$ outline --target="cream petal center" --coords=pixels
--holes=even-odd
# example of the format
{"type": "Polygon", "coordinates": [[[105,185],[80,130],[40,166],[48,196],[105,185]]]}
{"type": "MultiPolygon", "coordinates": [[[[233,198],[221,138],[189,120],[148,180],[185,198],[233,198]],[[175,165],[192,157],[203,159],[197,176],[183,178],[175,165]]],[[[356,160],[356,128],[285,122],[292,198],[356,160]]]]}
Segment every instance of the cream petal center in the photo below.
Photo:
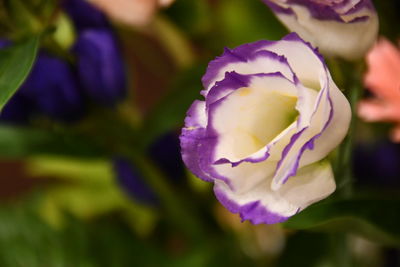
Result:
{"type": "Polygon", "coordinates": [[[265,88],[253,88],[245,87],[237,90],[228,97],[221,105],[215,113],[215,125],[218,125],[219,141],[217,155],[221,158],[227,158],[231,160],[239,160],[249,156],[264,147],[291,124],[297,119],[298,112],[296,109],[297,96],[274,90],[265,90],[265,88]]]}

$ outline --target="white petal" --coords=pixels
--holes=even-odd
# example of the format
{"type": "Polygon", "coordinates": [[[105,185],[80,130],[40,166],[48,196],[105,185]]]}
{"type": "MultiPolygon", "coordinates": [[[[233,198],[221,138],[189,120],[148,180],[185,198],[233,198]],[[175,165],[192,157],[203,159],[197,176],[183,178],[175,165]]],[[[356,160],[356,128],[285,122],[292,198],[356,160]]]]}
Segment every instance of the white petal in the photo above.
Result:
{"type": "Polygon", "coordinates": [[[312,48],[303,42],[303,41],[299,39],[297,40],[283,40],[275,42],[263,48],[267,50],[272,51],[280,55],[284,55],[289,63],[290,66],[302,84],[307,87],[318,90],[320,89],[320,75],[324,73],[324,64],[312,48]]]}
{"type": "Polygon", "coordinates": [[[210,125],[217,133],[219,137],[215,153],[215,159],[225,158],[231,161],[239,161],[262,149],[284,130],[295,121],[297,114],[295,107],[297,100],[297,88],[294,84],[282,77],[268,76],[253,78],[250,87],[237,89],[222,100],[215,103],[210,106],[209,116],[211,117],[210,125]]]}
{"type": "Polygon", "coordinates": [[[300,166],[303,166],[319,160],[325,157],[336,147],[340,144],[346,135],[348,131],[351,119],[351,108],[349,102],[343,94],[337,87],[330,78],[330,96],[332,100],[333,106],[333,116],[331,121],[329,125],[318,139],[316,139],[315,145],[313,150],[306,150],[302,157],[300,162],[300,166]]]}
{"type": "Polygon", "coordinates": [[[297,206],[301,210],[312,204],[325,198],[335,191],[336,187],[333,172],[331,166],[328,162],[318,162],[300,169],[297,175],[288,181],[278,192],[279,195],[287,201],[297,206]]]}
{"type": "Polygon", "coordinates": [[[351,20],[355,15],[360,16],[366,15],[371,16],[365,21],[347,23],[331,20],[319,20],[312,17],[307,8],[300,6],[291,6],[292,10],[297,14],[295,16],[284,14],[277,14],[278,17],[291,31],[296,32],[305,40],[311,42],[314,46],[318,47],[323,54],[330,55],[337,55],[350,60],[361,58],[373,44],[376,39],[379,25],[377,15],[373,12],[367,10],[351,15],[346,19],[351,20]]]}
{"type": "Polygon", "coordinates": [[[347,133],[351,117],[351,110],[348,101],[336,86],[328,74],[329,86],[324,87],[319,94],[314,111],[309,127],[305,128],[283,157],[278,167],[271,185],[274,190],[278,190],[288,179],[291,176],[295,175],[298,168],[318,161],[326,157],[343,139],[347,133]]]}
{"type": "Polygon", "coordinates": [[[283,152],[271,185],[274,190],[278,190],[288,179],[290,177],[295,175],[299,166],[299,162],[308,143],[313,140],[313,138],[323,131],[324,128],[329,121],[331,109],[331,105],[329,101],[329,88],[327,87],[321,90],[313,104],[313,111],[309,121],[305,123],[307,127],[299,129],[295,136],[292,137],[290,144],[289,143],[283,152]]]}
{"type": "MultiPolygon", "coordinates": [[[[226,72],[235,71],[236,73],[243,74],[269,73],[281,72],[286,78],[293,81],[293,73],[288,64],[284,62],[280,61],[273,57],[266,56],[261,54],[255,58],[246,62],[238,62],[230,63],[219,69],[217,74],[210,83],[209,87],[205,91],[209,91],[215,83],[215,82],[220,81],[224,78],[226,72]]],[[[203,92],[204,96],[207,92],[203,92]]]]}
{"type": "MultiPolygon", "coordinates": [[[[230,189],[227,185],[220,181],[215,181],[215,190],[221,201],[221,194],[225,199],[221,202],[226,206],[230,205],[230,209],[234,212],[240,212],[242,216],[256,222],[260,223],[260,220],[257,220],[257,213],[251,213],[252,218],[248,218],[245,213],[249,211],[246,209],[241,209],[245,206],[258,201],[262,207],[269,212],[284,217],[290,217],[311,204],[324,198],[331,194],[336,188],[332,170],[330,164],[326,162],[319,162],[301,169],[298,173],[296,177],[288,182],[277,191],[273,191],[268,185],[271,179],[265,179],[251,190],[239,193],[230,189]]],[[[263,223],[272,223],[265,220],[263,223]]]]}
{"type": "Polygon", "coordinates": [[[200,127],[205,128],[207,124],[207,119],[206,112],[205,101],[203,101],[195,100],[189,109],[187,113],[187,116],[185,120],[185,126],[186,128],[195,127],[200,127]]]}
{"type": "Polygon", "coordinates": [[[261,183],[264,184],[266,179],[270,181],[276,167],[277,161],[268,160],[256,163],[243,162],[235,167],[233,167],[229,164],[214,165],[213,167],[216,172],[220,175],[228,178],[230,190],[234,190],[238,194],[243,194],[253,190],[258,187],[261,183]]]}

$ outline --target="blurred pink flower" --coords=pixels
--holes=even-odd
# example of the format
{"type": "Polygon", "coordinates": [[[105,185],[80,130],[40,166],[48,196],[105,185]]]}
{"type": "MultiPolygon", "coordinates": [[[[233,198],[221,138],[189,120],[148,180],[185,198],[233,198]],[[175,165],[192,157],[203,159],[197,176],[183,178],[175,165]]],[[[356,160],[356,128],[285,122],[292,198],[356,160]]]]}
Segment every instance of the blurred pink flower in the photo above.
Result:
{"type": "Polygon", "coordinates": [[[367,121],[371,122],[380,121],[397,123],[391,134],[392,141],[396,142],[400,142],[400,52],[399,48],[389,42],[387,39],[381,38],[368,53],[366,58],[368,67],[368,70],[364,78],[364,85],[374,94],[374,98],[361,101],[358,108],[358,113],[360,117],[367,121]]]}
{"type": "Polygon", "coordinates": [[[175,0],[109,0],[89,0],[89,2],[96,6],[104,12],[111,18],[121,23],[131,26],[143,26],[149,23],[155,13],[159,7],[164,7],[169,5],[175,0]]]}

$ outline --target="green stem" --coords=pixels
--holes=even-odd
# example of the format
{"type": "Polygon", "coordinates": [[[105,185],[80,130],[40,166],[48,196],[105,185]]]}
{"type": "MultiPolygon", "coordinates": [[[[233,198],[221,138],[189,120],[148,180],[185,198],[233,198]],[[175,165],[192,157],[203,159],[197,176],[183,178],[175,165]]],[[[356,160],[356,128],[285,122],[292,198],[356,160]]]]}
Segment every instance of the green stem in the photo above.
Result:
{"type": "Polygon", "coordinates": [[[159,169],[146,155],[146,151],[138,148],[140,138],[132,124],[127,125],[125,117],[120,114],[117,115],[113,112],[107,112],[99,113],[99,109],[97,113],[101,115],[91,119],[91,127],[76,129],[85,136],[91,137],[94,143],[111,155],[119,155],[128,158],[138,170],[157,195],[160,201],[161,210],[166,221],[174,225],[177,230],[182,230],[183,233],[193,241],[199,241],[204,235],[200,234],[204,229],[197,212],[191,204],[191,200],[187,199],[174,188],[168,181],[169,180],[159,169]]]}
{"type": "Polygon", "coordinates": [[[200,241],[204,235],[202,234],[203,226],[197,214],[190,205],[190,202],[179,195],[171,186],[168,182],[168,178],[164,176],[164,174],[158,170],[157,166],[156,166],[142,154],[134,154],[130,153],[129,157],[137,168],[138,168],[146,180],[160,199],[168,220],[178,227],[180,229],[193,241],[200,241]]]}
{"type": "Polygon", "coordinates": [[[338,192],[341,197],[348,198],[351,196],[353,189],[353,175],[352,162],[354,143],[355,136],[357,123],[357,105],[361,95],[362,85],[360,82],[360,74],[362,73],[361,68],[355,68],[353,64],[349,66],[347,66],[350,74],[348,78],[348,86],[349,90],[347,90],[346,95],[350,103],[351,107],[352,115],[348,133],[346,137],[341,145],[338,150],[338,157],[336,161],[335,168],[335,175],[337,179],[338,185],[338,192]]]}
{"type": "MultiPolygon", "coordinates": [[[[363,72],[363,65],[343,64],[347,73],[351,74],[346,77],[348,84],[346,94],[351,106],[352,115],[348,133],[345,139],[339,149],[335,169],[335,174],[338,184],[338,191],[337,196],[340,198],[350,198],[353,192],[353,184],[354,182],[352,164],[353,152],[357,121],[357,105],[361,95],[362,86],[361,81],[361,75],[363,72]]],[[[349,267],[353,265],[351,253],[349,245],[349,238],[347,233],[335,233],[331,235],[333,259],[334,265],[335,266],[349,267]]]]}
{"type": "Polygon", "coordinates": [[[351,106],[352,113],[352,117],[348,133],[344,141],[339,149],[339,163],[336,170],[339,183],[338,187],[340,192],[343,197],[347,198],[351,196],[353,189],[353,177],[352,160],[353,154],[354,140],[357,122],[357,114],[356,116],[357,108],[357,104],[361,94],[361,86],[357,84],[350,89],[347,95],[351,106]]]}

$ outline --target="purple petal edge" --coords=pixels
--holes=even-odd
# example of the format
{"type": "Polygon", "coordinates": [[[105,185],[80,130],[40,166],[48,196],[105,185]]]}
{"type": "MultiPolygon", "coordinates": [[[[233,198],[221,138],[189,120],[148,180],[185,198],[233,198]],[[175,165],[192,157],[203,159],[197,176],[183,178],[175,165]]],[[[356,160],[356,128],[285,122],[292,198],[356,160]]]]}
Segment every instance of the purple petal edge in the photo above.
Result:
{"type": "MultiPolygon", "coordinates": [[[[328,119],[324,125],[322,130],[317,134],[312,137],[301,147],[299,152],[297,155],[295,163],[292,167],[290,171],[284,178],[282,182],[284,184],[287,182],[289,178],[296,175],[301,157],[306,150],[314,150],[314,144],[315,140],[319,138],[323,133],[329,125],[332,120],[334,112],[333,103],[329,93],[329,88],[327,88],[327,97],[330,107],[330,111],[328,119]]],[[[275,174],[276,174],[283,162],[292,147],[297,140],[303,133],[308,127],[305,127],[299,132],[293,135],[288,145],[283,149],[281,160],[278,162],[275,174]]],[[[317,106],[318,106],[321,99],[320,97],[317,106]]],[[[316,113],[314,112],[312,116],[316,113]]],[[[329,87],[329,83],[328,84],[329,87]]]]}
{"type": "MultiPolygon", "coordinates": [[[[270,51],[262,50],[260,54],[256,54],[261,48],[273,44],[280,41],[273,41],[261,40],[255,42],[242,45],[232,49],[225,48],[224,53],[220,56],[211,61],[208,66],[205,74],[202,78],[203,87],[207,89],[211,85],[211,81],[217,76],[220,70],[229,64],[234,63],[247,62],[251,60],[260,55],[265,56],[272,58],[281,62],[286,61],[285,57],[276,54],[270,51]]],[[[205,95],[204,90],[201,94],[205,95]]]]}
{"type": "MultiPolygon", "coordinates": [[[[235,72],[226,73],[225,79],[217,83],[210,91],[208,97],[213,96],[213,92],[226,89],[225,84],[226,78],[228,81],[233,73],[235,80],[240,81],[237,85],[232,87],[228,87],[232,92],[242,87],[247,87],[252,77],[276,77],[284,79],[292,83],[293,82],[285,77],[281,72],[267,73],[260,73],[244,75],[235,72]],[[241,84],[244,86],[239,86],[241,84]]],[[[227,164],[231,164],[232,167],[235,167],[239,165],[244,162],[252,163],[256,163],[261,162],[265,160],[270,156],[269,151],[270,147],[274,144],[268,143],[270,144],[266,144],[267,149],[262,156],[257,158],[253,158],[250,156],[238,161],[232,161],[226,158],[220,158],[213,162],[214,165],[227,164]]],[[[217,101],[214,101],[211,106],[208,106],[209,120],[206,135],[214,136],[218,136],[218,133],[212,125],[213,112],[212,111],[218,107],[229,95],[229,94],[222,98],[217,101]]],[[[294,86],[298,84],[298,80],[294,73],[294,86]]],[[[215,148],[215,144],[214,147],[207,147],[207,149],[214,150],[215,148]]],[[[233,86],[232,85],[229,80],[227,83],[229,86],[233,86]]]]}
{"type": "Polygon", "coordinates": [[[307,46],[307,47],[313,51],[313,52],[318,58],[322,63],[325,67],[326,65],[325,60],[321,53],[320,53],[318,48],[313,46],[311,43],[304,40],[295,32],[291,32],[282,38],[282,40],[300,42],[307,46]]]}
{"type": "Polygon", "coordinates": [[[260,201],[256,201],[250,202],[244,205],[240,205],[234,201],[228,198],[225,193],[221,190],[214,186],[214,192],[219,202],[228,209],[231,213],[239,213],[242,221],[249,220],[253,224],[262,224],[260,223],[271,224],[280,223],[285,221],[289,219],[290,217],[285,216],[269,211],[266,206],[263,206],[260,201]]]}
{"type": "MultiPolygon", "coordinates": [[[[296,175],[300,160],[302,156],[306,149],[312,150],[314,147],[314,141],[321,136],[325,129],[327,128],[331,121],[333,116],[333,104],[329,94],[329,88],[325,88],[327,91],[327,95],[329,103],[331,108],[330,112],[329,117],[322,130],[322,131],[314,136],[302,146],[298,155],[297,156],[296,161],[290,172],[286,176],[283,181],[283,184],[287,182],[289,178],[296,175]]],[[[314,54],[318,57],[324,67],[326,72],[328,72],[326,64],[323,56],[319,53],[318,49],[313,47],[310,43],[305,41],[296,33],[292,32],[284,37],[282,40],[289,41],[298,41],[304,44],[312,50],[314,54]]],[[[295,134],[292,137],[288,145],[287,144],[282,152],[282,155],[280,160],[277,165],[276,172],[278,171],[283,162],[290,150],[298,139],[308,127],[305,127],[295,134]]],[[[329,86],[329,81],[327,81],[327,86],[329,86]]],[[[322,101],[319,98],[318,102],[322,101]]]]}
{"type": "MultiPolygon", "coordinates": [[[[262,40],[242,45],[232,49],[225,48],[224,53],[220,56],[217,57],[209,63],[205,74],[202,78],[203,87],[207,89],[201,93],[205,96],[210,85],[213,80],[218,74],[220,70],[229,64],[234,63],[247,62],[254,59],[259,56],[264,56],[288,65],[289,68],[291,68],[286,59],[284,55],[279,55],[271,51],[265,50],[260,50],[261,48],[270,46],[275,44],[281,42],[281,40],[275,41],[262,40]]],[[[293,32],[285,36],[282,40],[291,41],[300,41],[308,46],[315,51],[319,51],[317,49],[312,47],[310,43],[306,42],[298,36],[298,34],[293,32]]],[[[318,55],[323,62],[322,57],[318,52],[318,55]]]]}
{"type": "MultiPolygon", "coordinates": [[[[345,0],[341,3],[335,4],[331,6],[317,3],[313,2],[309,0],[290,0],[286,3],[289,5],[299,5],[304,7],[308,9],[312,17],[319,20],[331,20],[336,21],[342,23],[353,23],[362,22],[368,20],[370,16],[361,16],[357,17],[352,20],[347,22],[342,19],[341,15],[346,15],[353,14],[359,11],[364,8],[366,8],[374,12],[375,12],[374,6],[370,0],[363,0],[358,3],[352,8],[344,14],[340,14],[336,9],[341,7],[346,4],[347,4],[348,0],[345,0]]],[[[271,8],[274,12],[278,14],[295,15],[294,11],[289,7],[285,8],[276,3],[272,0],[262,0],[265,4],[271,8]]]]}
{"type": "MultiPolygon", "coordinates": [[[[215,108],[222,103],[231,92],[242,87],[247,87],[251,76],[273,75],[285,77],[279,73],[271,73],[267,74],[263,73],[244,75],[239,74],[235,72],[225,72],[225,78],[214,85],[207,96],[206,101],[212,104],[206,103],[208,116],[207,130],[190,130],[190,132],[182,130],[181,141],[183,160],[191,171],[200,178],[206,181],[211,181],[215,179],[223,181],[231,187],[229,178],[221,175],[215,171],[212,165],[230,163],[233,168],[244,162],[256,163],[267,159],[269,156],[268,149],[262,157],[256,159],[246,158],[237,162],[233,162],[223,158],[212,161],[218,139],[218,135],[216,131],[212,126],[212,113],[211,109],[215,108]],[[190,160],[184,157],[190,157],[185,152],[191,148],[189,144],[196,145],[196,152],[192,149],[192,153],[199,153],[202,157],[190,160]],[[223,89],[229,92],[220,99],[215,95],[222,91],[223,89]],[[184,149],[186,144],[188,149],[184,149]]],[[[281,41],[260,41],[243,45],[231,50],[226,49],[223,56],[217,58],[214,62],[221,60],[228,65],[230,61],[223,58],[226,53],[232,59],[243,61],[248,60],[261,55],[270,57],[286,64],[290,67],[285,57],[276,54],[270,51],[256,51],[262,47],[268,46],[281,41]],[[245,54],[253,52],[250,56],[245,54]]],[[[285,36],[282,40],[286,41],[301,42],[314,52],[325,67],[324,59],[317,49],[312,47],[310,43],[305,41],[298,36],[298,34],[293,32],[285,36]]],[[[282,156],[282,159],[289,152],[290,148],[296,140],[292,139],[282,156]]],[[[299,81],[293,72],[293,78],[296,84],[299,81]]],[[[192,106],[188,113],[189,117],[193,107],[192,106]]],[[[212,64],[210,62],[209,69],[212,64]]]]}
{"type": "MultiPolygon", "coordinates": [[[[233,168],[244,162],[257,163],[266,160],[269,156],[269,148],[260,158],[252,158],[248,157],[236,162],[232,162],[224,158],[213,161],[216,146],[218,142],[218,133],[213,127],[213,110],[217,108],[232,92],[240,88],[249,86],[252,77],[278,77],[292,82],[279,72],[271,73],[262,73],[243,75],[233,72],[226,72],[225,79],[217,83],[211,90],[207,97],[207,104],[208,121],[206,129],[201,127],[196,114],[196,107],[201,101],[195,101],[189,109],[185,122],[185,127],[196,127],[192,129],[183,128],[180,139],[182,150],[182,158],[188,168],[197,176],[203,180],[210,182],[214,179],[221,180],[230,186],[230,181],[228,177],[223,176],[216,172],[212,166],[226,163],[230,163],[233,168]],[[229,91],[224,97],[218,99],[218,94],[224,91],[229,91]],[[209,105],[208,102],[213,102],[209,105]]],[[[279,56],[279,60],[287,60],[280,58],[279,56]]],[[[294,76],[296,81],[298,79],[294,76]]]]}
{"type": "MultiPolygon", "coordinates": [[[[217,198],[231,213],[239,213],[242,221],[247,220],[254,224],[266,223],[270,224],[284,222],[291,216],[284,216],[278,213],[270,211],[267,206],[258,197],[247,201],[247,203],[240,204],[234,200],[236,196],[231,184],[229,177],[221,176],[213,166],[230,163],[233,168],[244,162],[256,163],[265,160],[269,157],[268,150],[262,157],[255,159],[249,157],[233,163],[229,159],[223,158],[215,160],[215,149],[218,142],[218,134],[212,125],[213,115],[213,109],[220,105],[231,93],[240,88],[248,86],[252,76],[275,75],[285,77],[280,73],[263,73],[243,75],[233,71],[225,72],[224,78],[215,82],[215,76],[221,77],[221,69],[228,64],[239,62],[247,62],[257,54],[273,54],[277,59],[287,61],[285,57],[266,50],[258,50],[282,41],[259,41],[254,43],[243,45],[231,50],[226,48],[223,55],[210,62],[207,71],[202,80],[206,90],[206,104],[202,101],[196,101],[189,110],[185,122],[185,126],[180,137],[182,149],[182,156],[189,169],[198,177],[209,182],[214,182],[214,191],[217,198]],[[198,116],[195,105],[200,102],[204,103],[207,123],[199,122],[198,116]],[[211,81],[214,85],[209,89],[211,81]]],[[[308,149],[312,150],[316,139],[321,136],[330,123],[334,114],[332,101],[329,95],[329,85],[327,84],[322,90],[328,90],[320,98],[318,102],[325,98],[331,106],[329,116],[320,132],[314,135],[302,145],[300,150],[293,155],[289,172],[283,183],[296,174],[302,154],[308,149]]],[[[324,60],[317,50],[308,43],[304,41],[294,32],[281,39],[285,41],[299,41],[309,47],[320,60],[326,71],[326,66],[324,60]]],[[[287,155],[296,141],[308,127],[306,127],[295,134],[282,152],[282,159],[287,155]]],[[[292,83],[298,84],[298,78],[294,74],[292,83]]]]}
{"type": "Polygon", "coordinates": [[[199,157],[198,150],[201,142],[205,135],[205,128],[203,128],[200,122],[199,115],[196,111],[197,106],[203,103],[197,100],[192,104],[187,113],[185,121],[185,126],[182,130],[180,137],[179,136],[181,149],[182,159],[190,171],[203,180],[208,182],[212,182],[213,180],[210,176],[201,169],[199,165],[199,157]],[[192,130],[185,127],[187,127],[194,127],[192,130]]]}
{"type": "Polygon", "coordinates": [[[313,150],[314,148],[314,144],[315,140],[319,138],[323,133],[329,125],[332,120],[334,112],[333,104],[331,99],[329,95],[329,89],[327,93],[328,95],[328,100],[330,104],[331,108],[328,119],[323,128],[318,134],[314,136],[301,147],[300,151],[297,156],[296,161],[293,167],[286,177],[284,178],[283,183],[284,185],[288,180],[289,178],[296,175],[299,165],[300,160],[303,154],[307,149],[309,150],[313,150]]]}

